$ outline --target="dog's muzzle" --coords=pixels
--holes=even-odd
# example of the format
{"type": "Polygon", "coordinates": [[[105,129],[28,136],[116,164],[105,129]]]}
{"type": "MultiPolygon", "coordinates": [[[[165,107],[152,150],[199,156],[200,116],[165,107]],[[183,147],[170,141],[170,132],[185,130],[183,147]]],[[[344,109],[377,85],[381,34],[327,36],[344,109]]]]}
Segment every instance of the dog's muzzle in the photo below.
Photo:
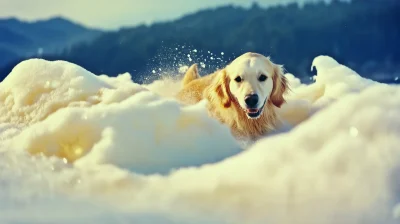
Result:
{"type": "Polygon", "coordinates": [[[244,109],[244,110],[249,118],[251,119],[255,119],[259,118],[263,110],[265,105],[265,101],[261,108],[257,108],[259,102],[259,98],[257,94],[250,94],[245,97],[246,109],[244,109]]]}

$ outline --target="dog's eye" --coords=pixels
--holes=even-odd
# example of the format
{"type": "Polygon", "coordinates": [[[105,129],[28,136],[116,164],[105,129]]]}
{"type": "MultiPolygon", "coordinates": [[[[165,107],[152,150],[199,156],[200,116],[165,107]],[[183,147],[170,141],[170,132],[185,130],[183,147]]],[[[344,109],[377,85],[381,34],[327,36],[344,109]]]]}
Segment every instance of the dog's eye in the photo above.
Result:
{"type": "Polygon", "coordinates": [[[237,76],[234,80],[239,83],[240,82],[242,81],[242,78],[239,76],[237,76]]]}
{"type": "Polygon", "coordinates": [[[268,77],[267,76],[262,74],[262,75],[259,76],[258,80],[262,82],[266,80],[267,80],[268,77]]]}

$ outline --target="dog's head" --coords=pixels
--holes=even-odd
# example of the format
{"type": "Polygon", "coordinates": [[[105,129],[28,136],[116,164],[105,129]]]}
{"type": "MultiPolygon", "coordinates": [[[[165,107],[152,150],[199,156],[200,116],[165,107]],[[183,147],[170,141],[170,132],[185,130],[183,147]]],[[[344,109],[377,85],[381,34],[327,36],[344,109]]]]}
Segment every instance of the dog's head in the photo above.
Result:
{"type": "Polygon", "coordinates": [[[280,107],[285,101],[283,95],[288,89],[287,79],[284,76],[282,66],[275,64],[268,58],[262,55],[254,53],[246,53],[237,58],[218,74],[213,84],[216,95],[214,97],[219,97],[221,102],[225,108],[230,107],[233,102],[237,103],[246,114],[248,118],[254,119],[259,118],[263,111],[265,104],[270,102],[277,107],[280,107]]]}

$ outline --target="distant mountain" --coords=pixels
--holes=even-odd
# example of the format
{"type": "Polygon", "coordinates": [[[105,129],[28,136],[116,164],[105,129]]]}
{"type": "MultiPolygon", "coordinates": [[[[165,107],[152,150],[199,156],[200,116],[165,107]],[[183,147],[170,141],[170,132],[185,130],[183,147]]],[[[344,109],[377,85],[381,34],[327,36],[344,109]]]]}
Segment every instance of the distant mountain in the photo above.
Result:
{"type": "Polygon", "coordinates": [[[58,53],[63,49],[79,42],[90,41],[99,36],[103,32],[95,29],[89,29],[81,25],[72,22],[66,19],[59,17],[55,18],[33,22],[25,22],[14,18],[4,19],[0,19],[0,67],[18,58],[34,56],[38,54],[51,54],[58,53]]]}
{"type": "MultiPolygon", "coordinates": [[[[390,82],[398,79],[400,68],[400,25],[400,0],[354,0],[350,1],[332,0],[329,5],[323,1],[308,3],[301,7],[295,3],[282,6],[263,8],[256,4],[249,8],[227,6],[204,10],[184,16],[176,20],[122,29],[114,32],[107,32],[92,41],[76,44],[59,54],[44,54],[43,58],[51,60],[58,59],[67,60],[82,66],[96,74],[105,74],[113,76],[126,72],[130,72],[134,81],[140,82],[149,74],[162,72],[171,67],[176,68],[180,64],[203,63],[199,71],[204,74],[224,65],[237,56],[248,51],[258,52],[270,56],[274,62],[284,64],[287,71],[307,80],[312,74],[310,68],[313,58],[319,55],[329,55],[352,68],[362,75],[379,81],[390,82]]],[[[0,76],[5,76],[23,57],[5,66],[0,72],[0,76]]],[[[25,35],[11,40],[23,42],[25,35]]]]}

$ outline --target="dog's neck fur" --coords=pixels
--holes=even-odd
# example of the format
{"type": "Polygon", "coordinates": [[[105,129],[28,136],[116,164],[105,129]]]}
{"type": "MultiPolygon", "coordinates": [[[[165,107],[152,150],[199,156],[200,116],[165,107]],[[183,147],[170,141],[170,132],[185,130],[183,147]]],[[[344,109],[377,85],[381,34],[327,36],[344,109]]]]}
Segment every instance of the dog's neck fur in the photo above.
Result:
{"type": "Polygon", "coordinates": [[[259,118],[253,119],[248,118],[246,114],[241,107],[237,101],[233,101],[229,107],[221,107],[221,105],[215,105],[219,102],[216,102],[211,99],[208,99],[208,110],[211,114],[210,115],[216,118],[221,122],[227,124],[231,129],[233,135],[238,138],[244,138],[254,140],[263,136],[276,128],[278,122],[277,115],[275,111],[273,103],[269,99],[265,105],[263,111],[259,118]],[[224,118],[235,116],[234,119],[226,119],[224,118]]]}

